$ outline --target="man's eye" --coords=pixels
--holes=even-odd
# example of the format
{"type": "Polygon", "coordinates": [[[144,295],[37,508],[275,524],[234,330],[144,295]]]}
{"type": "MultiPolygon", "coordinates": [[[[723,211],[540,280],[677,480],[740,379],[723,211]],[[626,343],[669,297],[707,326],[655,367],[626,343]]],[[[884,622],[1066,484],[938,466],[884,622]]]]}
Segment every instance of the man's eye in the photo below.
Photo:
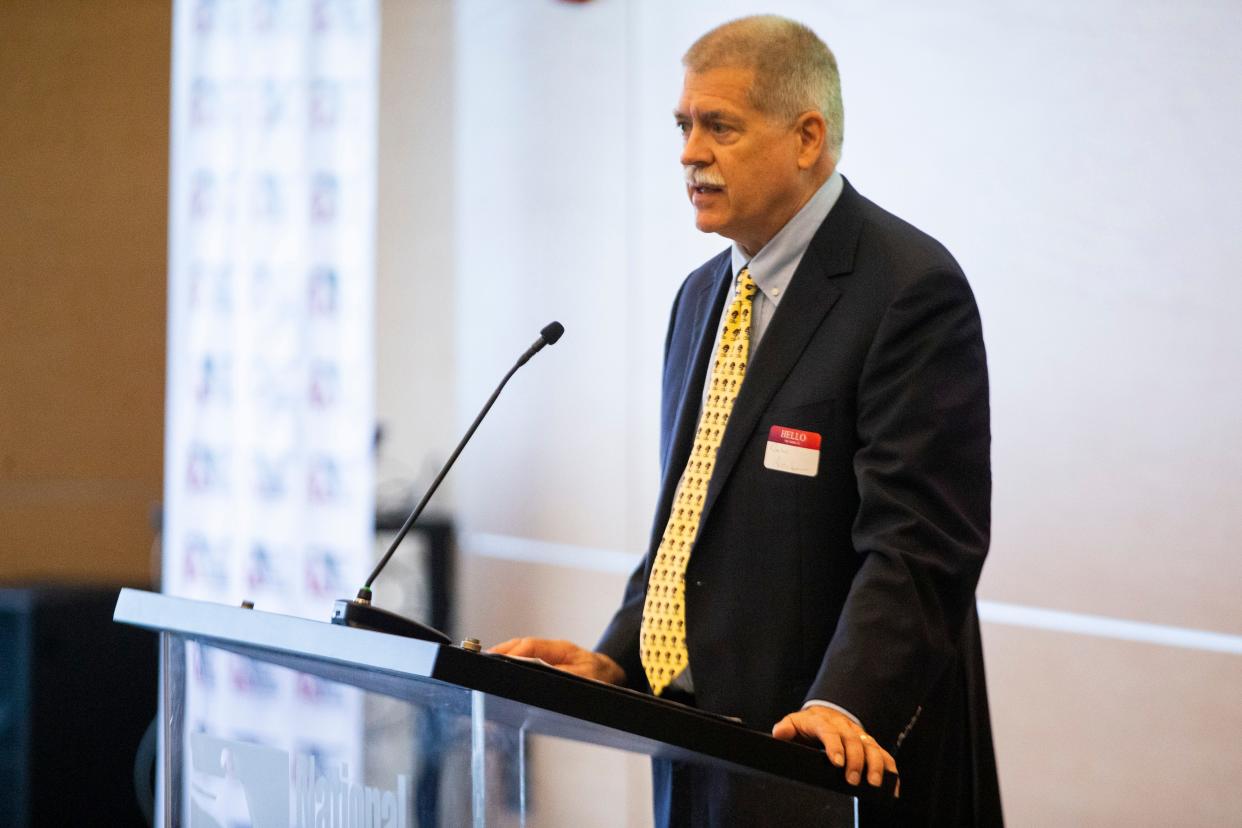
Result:
{"type": "Polygon", "coordinates": [[[713,134],[719,135],[731,131],[727,125],[720,123],[713,123],[710,127],[713,134]]]}
{"type": "Polygon", "coordinates": [[[690,128],[689,124],[684,122],[678,122],[675,127],[682,136],[686,136],[689,132],[690,128]]]}

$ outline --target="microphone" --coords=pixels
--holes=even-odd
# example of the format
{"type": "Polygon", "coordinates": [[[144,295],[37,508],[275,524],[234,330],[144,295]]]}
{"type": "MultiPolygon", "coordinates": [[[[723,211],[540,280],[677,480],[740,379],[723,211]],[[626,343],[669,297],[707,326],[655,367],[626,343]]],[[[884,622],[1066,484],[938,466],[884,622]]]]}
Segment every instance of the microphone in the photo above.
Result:
{"type": "MultiPolygon", "coordinates": [[[[541,329],[540,336],[519,359],[514,370],[523,365],[532,357],[546,346],[554,344],[560,339],[564,332],[564,327],[558,321],[553,321],[541,329]]],[[[500,385],[504,386],[504,380],[500,385]]]]}
{"type": "Polygon", "coordinates": [[[401,542],[422,512],[456,460],[515,372],[547,345],[555,344],[564,333],[564,326],[554,320],[542,329],[539,337],[504,376],[413,511],[403,524],[387,551],[377,564],[354,600],[340,599],[335,602],[331,623],[381,632],[443,644],[451,644],[451,640],[446,634],[427,625],[372,605],[372,584],[387,564],[401,542]]]}

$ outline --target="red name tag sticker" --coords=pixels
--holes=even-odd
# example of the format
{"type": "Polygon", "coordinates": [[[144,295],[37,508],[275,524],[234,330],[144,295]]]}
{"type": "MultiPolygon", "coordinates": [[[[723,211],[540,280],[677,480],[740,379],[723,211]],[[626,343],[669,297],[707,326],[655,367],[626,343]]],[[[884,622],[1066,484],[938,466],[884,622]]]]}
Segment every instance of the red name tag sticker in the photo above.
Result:
{"type": "Polygon", "coordinates": [[[773,425],[770,430],[764,462],[765,467],[773,470],[813,477],[818,473],[821,439],[820,434],[780,425],[773,425]]]}

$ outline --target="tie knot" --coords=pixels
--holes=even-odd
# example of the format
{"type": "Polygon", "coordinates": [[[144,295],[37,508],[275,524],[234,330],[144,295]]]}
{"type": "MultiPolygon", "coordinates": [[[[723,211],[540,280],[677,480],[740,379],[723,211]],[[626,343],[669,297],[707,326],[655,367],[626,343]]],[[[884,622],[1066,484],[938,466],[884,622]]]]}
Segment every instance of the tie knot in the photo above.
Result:
{"type": "Polygon", "coordinates": [[[752,297],[757,290],[757,286],[750,274],[749,267],[744,267],[738,274],[736,278],[737,290],[738,295],[748,299],[752,297]]]}

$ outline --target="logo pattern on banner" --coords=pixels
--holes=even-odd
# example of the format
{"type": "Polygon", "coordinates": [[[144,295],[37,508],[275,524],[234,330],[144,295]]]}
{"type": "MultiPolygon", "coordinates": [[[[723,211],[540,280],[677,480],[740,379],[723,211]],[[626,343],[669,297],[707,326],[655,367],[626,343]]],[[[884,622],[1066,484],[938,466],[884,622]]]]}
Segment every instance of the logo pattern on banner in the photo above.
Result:
{"type": "MultiPolygon", "coordinates": [[[[166,593],[231,604],[250,599],[260,609],[328,620],[332,602],[362,581],[373,557],[373,313],[377,75],[379,30],[378,0],[175,0],[167,419],[163,580],[166,593]]],[[[191,644],[187,651],[186,729],[289,749],[314,715],[316,752],[326,764],[358,767],[361,709],[360,699],[219,651],[204,651],[191,644]]]]}

